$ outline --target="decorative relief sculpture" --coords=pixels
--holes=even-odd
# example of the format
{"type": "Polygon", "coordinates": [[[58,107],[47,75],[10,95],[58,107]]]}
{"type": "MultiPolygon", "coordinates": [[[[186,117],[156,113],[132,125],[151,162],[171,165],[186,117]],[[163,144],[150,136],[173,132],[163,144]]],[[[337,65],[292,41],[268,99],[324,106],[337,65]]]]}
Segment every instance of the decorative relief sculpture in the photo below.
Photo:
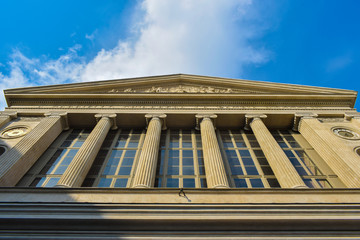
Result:
{"type": "Polygon", "coordinates": [[[30,130],[29,127],[25,126],[13,126],[15,127],[8,128],[4,130],[0,133],[0,137],[3,138],[7,139],[12,138],[16,138],[21,137],[27,134],[29,131],[30,130]]]}
{"type": "Polygon", "coordinates": [[[225,89],[220,89],[208,86],[207,87],[201,86],[190,86],[178,85],[180,86],[168,87],[158,87],[152,86],[151,88],[143,90],[136,90],[131,88],[123,89],[118,89],[120,90],[114,89],[110,90],[109,93],[123,93],[121,92],[128,93],[140,92],[153,93],[232,93],[235,91],[229,88],[225,89]]]}

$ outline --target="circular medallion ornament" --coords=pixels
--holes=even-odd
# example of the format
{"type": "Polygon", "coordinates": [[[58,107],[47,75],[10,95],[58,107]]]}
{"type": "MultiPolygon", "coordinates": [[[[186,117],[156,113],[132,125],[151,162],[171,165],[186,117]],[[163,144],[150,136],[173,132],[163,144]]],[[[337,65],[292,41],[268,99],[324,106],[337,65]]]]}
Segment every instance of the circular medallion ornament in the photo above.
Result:
{"type": "Polygon", "coordinates": [[[3,130],[0,134],[0,137],[3,138],[9,139],[10,138],[16,138],[21,137],[25,135],[29,132],[29,128],[24,126],[16,126],[18,127],[14,127],[3,130]]]}
{"type": "Polygon", "coordinates": [[[359,140],[360,138],[360,134],[357,133],[352,130],[346,128],[342,128],[338,127],[333,129],[333,133],[339,137],[350,140],[359,140]]]}

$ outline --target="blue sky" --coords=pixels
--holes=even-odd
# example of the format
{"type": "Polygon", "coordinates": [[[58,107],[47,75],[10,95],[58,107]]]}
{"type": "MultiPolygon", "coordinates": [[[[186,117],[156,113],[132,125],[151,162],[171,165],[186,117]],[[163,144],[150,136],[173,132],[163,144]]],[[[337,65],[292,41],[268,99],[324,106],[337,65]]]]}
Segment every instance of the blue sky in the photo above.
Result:
{"type": "MultiPolygon", "coordinates": [[[[31,86],[67,83],[164,74],[183,73],[278,82],[356,90],[360,90],[359,72],[360,62],[360,0],[232,0],[220,1],[214,0],[182,1],[168,0],[119,1],[65,0],[59,1],[31,0],[0,1],[0,89],[31,86]]],[[[2,96],[0,108],[6,106],[2,96]]],[[[359,100],[355,106],[359,108],[359,100]]]]}

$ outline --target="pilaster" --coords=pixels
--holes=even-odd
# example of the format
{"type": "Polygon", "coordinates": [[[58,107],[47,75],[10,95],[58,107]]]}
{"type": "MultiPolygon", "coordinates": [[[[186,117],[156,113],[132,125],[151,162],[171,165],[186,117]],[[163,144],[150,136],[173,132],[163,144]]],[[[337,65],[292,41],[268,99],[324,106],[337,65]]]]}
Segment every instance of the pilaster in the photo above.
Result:
{"type": "Polygon", "coordinates": [[[213,121],[218,117],[212,113],[211,115],[196,115],[198,126],[199,129],[200,127],[203,152],[206,177],[208,188],[229,188],[229,185],[224,165],[219,146],[216,136],[213,121]]]}
{"type": "Polygon", "coordinates": [[[5,187],[13,187],[33,165],[49,146],[58,136],[62,132],[63,128],[62,123],[67,116],[66,113],[60,113],[55,112],[47,114],[45,118],[41,120],[39,124],[19,141],[14,147],[0,157],[0,186],[5,187]]]}
{"type": "Polygon", "coordinates": [[[145,138],[141,153],[139,159],[137,169],[136,168],[133,184],[133,188],[149,188],[154,186],[155,179],[156,175],[156,168],[157,164],[161,133],[162,128],[164,128],[166,115],[164,114],[146,114],[145,117],[148,124],[145,138]]]}
{"type": "Polygon", "coordinates": [[[314,117],[305,116],[301,118],[299,126],[299,131],[302,135],[310,144],[337,175],[342,182],[349,188],[360,188],[360,164],[359,158],[354,152],[354,151],[345,144],[336,136],[332,132],[329,128],[325,126],[321,123],[314,117]]]}
{"type": "Polygon", "coordinates": [[[265,115],[246,115],[246,121],[253,132],[273,172],[279,183],[282,188],[307,188],[307,187],[286,155],[274,138],[261,119],[268,117],[265,115]]]}
{"type": "Polygon", "coordinates": [[[111,127],[116,128],[115,121],[116,123],[116,114],[96,114],[95,117],[98,121],[95,127],[89,135],[79,150],[58,182],[57,187],[80,187],[83,182],[95,159],[105,138],[111,127]]]}

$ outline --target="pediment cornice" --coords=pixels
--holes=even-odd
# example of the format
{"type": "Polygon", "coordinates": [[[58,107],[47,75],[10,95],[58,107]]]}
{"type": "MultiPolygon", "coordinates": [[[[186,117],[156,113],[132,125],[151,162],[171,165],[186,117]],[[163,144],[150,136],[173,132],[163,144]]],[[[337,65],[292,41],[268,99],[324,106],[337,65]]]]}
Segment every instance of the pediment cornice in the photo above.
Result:
{"type": "Polygon", "coordinates": [[[286,84],[244,80],[239,80],[224,78],[199,76],[193,75],[176,74],[172,75],[113,80],[48,86],[34,87],[4,90],[9,107],[25,98],[29,105],[29,99],[33,99],[34,103],[41,99],[41,101],[48,99],[52,102],[60,101],[62,105],[63,99],[69,99],[80,102],[90,99],[93,101],[101,101],[105,99],[125,99],[133,101],[145,101],[149,103],[161,100],[170,102],[174,99],[183,99],[188,101],[196,101],[200,99],[205,99],[209,101],[226,100],[246,101],[273,102],[291,102],[295,100],[298,102],[311,102],[315,103],[319,101],[326,105],[337,105],[336,102],[347,102],[349,107],[353,107],[355,102],[357,92],[348,90],[314,87],[286,84]]]}

